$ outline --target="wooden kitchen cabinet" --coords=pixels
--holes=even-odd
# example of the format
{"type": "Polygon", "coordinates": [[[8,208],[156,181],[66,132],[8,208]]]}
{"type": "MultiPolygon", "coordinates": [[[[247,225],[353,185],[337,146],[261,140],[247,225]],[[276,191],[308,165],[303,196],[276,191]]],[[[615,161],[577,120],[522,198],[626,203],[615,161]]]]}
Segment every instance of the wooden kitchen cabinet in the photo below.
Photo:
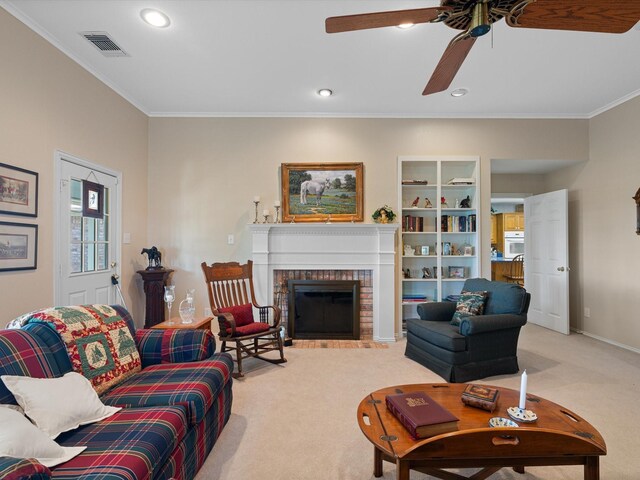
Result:
{"type": "Polygon", "coordinates": [[[496,245],[497,250],[500,252],[504,252],[504,235],[505,231],[524,231],[524,212],[511,212],[509,213],[500,213],[492,216],[492,238],[491,243],[496,245]],[[494,219],[496,228],[495,239],[494,243],[494,234],[493,230],[494,224],[494,219]]]}
{"type": "Polygon", "coordinates": [[[524,214],[521,212],[516,212],[512,213],[505,213],[501,214],[503,217],[503,231],[520,231],[524,230],[524,214]]]}
{"type": "Polygon", "coordinates": [[[491,243],[492,245],[497,243],[498,236],[498,232],[496,215],[491,214],[491,243]]]}

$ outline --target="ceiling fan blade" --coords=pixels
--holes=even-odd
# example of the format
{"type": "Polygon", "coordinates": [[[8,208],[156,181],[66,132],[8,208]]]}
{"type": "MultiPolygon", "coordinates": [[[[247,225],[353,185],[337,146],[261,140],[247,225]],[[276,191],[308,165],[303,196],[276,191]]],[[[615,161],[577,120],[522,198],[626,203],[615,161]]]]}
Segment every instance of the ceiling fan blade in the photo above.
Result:
{"type": "Polygon", "coordinates": [[[415,24],[429,22],[437,18],[443,12],[453,9],[450,7],[432,7],[426,8],[361,14],[333,17],[327,18],[325,22],[326,33],[334,33],[375,28],[393,26],[410,23],[415,24]]]}
{"type": "Polygon", "coordinates": [[[633,27],[640,19],[640,2],[628,0],[536,0],[525,7],[522,14],[516,17],[515,22],[508,22],[512,27],[516,27],[611,33],[624,33],[633,27]]]}
{"type": "Polygon", "coordinates": [[[475,42],[476,37],[469,37],[459,40],[456,39],[452,40],[443,54],[430,79],[422,94],[427,95],[443,91],[447,89],[450,85],[475,42]]]}

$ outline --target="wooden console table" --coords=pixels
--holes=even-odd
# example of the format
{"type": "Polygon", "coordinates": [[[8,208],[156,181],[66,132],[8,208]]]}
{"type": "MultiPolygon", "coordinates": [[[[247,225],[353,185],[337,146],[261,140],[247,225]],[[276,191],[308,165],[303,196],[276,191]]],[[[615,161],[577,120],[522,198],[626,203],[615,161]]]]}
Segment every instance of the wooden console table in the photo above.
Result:
{"type": "Polygon", "coordinates": [[[157,268],[136,271],[143,277],[144,286],[144,290],[146,298],[145,319],[144,328],[149,328],[165,320],[164,288],[170,275],[173,271],[173,269],[157,268]]]}

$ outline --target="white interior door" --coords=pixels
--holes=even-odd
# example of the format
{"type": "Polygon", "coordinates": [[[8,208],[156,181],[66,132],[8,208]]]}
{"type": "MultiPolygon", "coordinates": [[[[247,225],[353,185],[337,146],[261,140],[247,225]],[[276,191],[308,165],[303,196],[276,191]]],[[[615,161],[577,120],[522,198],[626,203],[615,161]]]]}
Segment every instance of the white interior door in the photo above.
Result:
{"type": "Polygon", "coordinates": [[[528,321],[565,334],[569,334],[569,292],[568,239],[568,190],[560,190],[554,192],[528,197],[524,201],[525,223],[525,287],[531,294],[531,302],[528,314],[528,321]]]}
{"type": "Polygon", "coordinates": [[[57,161],[59,185],[58,191],[57,256],[58,261],[55,292],[57,305],[109,304],[117,303],[116,292],[111,280],[112,275],[118,272],[119,254],[118,234],[119,224],[117,217],[119,205],[118,176],[88,166],[61,154],[57,161]],[[83,216],[83,180],[88,180],[104,187],[102,205],[104,214],[102,219],[83,216]]]}

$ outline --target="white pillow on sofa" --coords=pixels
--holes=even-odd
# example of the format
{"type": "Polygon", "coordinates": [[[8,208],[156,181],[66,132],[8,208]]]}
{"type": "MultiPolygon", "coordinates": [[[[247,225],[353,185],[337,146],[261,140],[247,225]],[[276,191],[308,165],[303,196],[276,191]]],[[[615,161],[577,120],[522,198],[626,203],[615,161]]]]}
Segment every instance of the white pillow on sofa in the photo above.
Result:
{"type": "Polygon", "coordinates": [[[52,467],[70,460],[87,448],[83,446],[77,447],[64,447],[59,445],[30,422],[24,415],[13,409],[0,407],[0,443],[0,456],[4,456],[20,458],[34,458],[47,467],[52,467]]]}
{"type": "Polygon", "coordinates": [[[54,439],[61,433],[91,423],[110,417],[122,408],[117,407],[105,406],[100,400],[88,379],[75,372],[69,372],[62,377],[41,379],[22,376],[3,375],[0,377],[7,388],[14,396],[26,415],[41,430],[54,439]]]}

